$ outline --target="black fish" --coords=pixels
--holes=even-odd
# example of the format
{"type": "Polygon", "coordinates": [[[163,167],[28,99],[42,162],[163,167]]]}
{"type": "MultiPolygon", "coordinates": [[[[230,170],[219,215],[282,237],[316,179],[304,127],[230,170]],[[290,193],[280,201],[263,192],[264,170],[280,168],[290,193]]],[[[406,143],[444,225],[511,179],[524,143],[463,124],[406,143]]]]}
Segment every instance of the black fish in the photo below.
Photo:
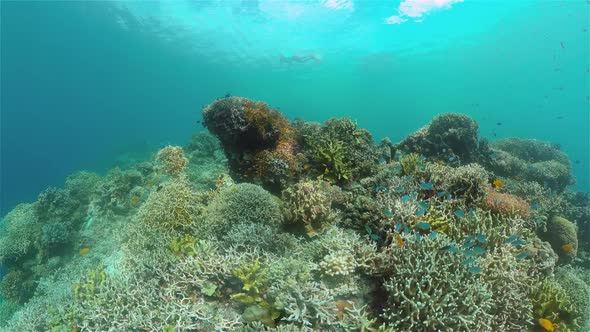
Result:
{"type": "Polygon", "coordinates": [[[561,41],[560,44],[562,49],[566,49],[565,48],[563,41],[561,41]]]}
{"type": "Polygon", "coordinates": [[[580,164],[580,160],[575,160],[575,164],[580,164]]]}
{"type": "Polygon", "coordinates": [[[556,119],[561,120],[559,119],[564,119],[564,116],[560,115],[561,116],[557,116],[556,119]]]}
{"type": "Polygon", "coordinates": [[[501,126],[502,124],[502,122],[497,122],[496,125],[501,126]]]}

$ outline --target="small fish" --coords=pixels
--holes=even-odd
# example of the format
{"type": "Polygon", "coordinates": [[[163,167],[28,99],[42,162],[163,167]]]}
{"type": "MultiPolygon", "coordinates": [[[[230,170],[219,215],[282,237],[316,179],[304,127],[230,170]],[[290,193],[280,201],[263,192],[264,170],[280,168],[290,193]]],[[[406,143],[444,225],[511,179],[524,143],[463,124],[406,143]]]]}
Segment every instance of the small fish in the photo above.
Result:
{"type": "Polygon", "coordinates": [[[399,186],[395,188],[396,192],[401,192],[405,189],[404,188],[403,186],[399,186]]]}
{"type": "Polygon", "coordinates": [[[525,251],[525,252],[520,253],[514,257],[518,260],[522,260],[530,256],[530,253],[525,251]]]}
{"type": "Polygon", "coordinates": [[[439,192],[436,196],[437,198],[441,198],[441,197],[445,196],[446,192],[447,191],[443,191],[439,192]]]}
{"type": "Polygon", "coordinates": [[[516,246],[524,245],[525,243],[525,242],[520,236],[516,235],[511,235],[505,242],[505,243],[510,244],[516,246]]]}
{"type": "Polygon", "coordinates": [[[575,249],[574,245],[570,243],[566,244],[565,244],[561,246],[561,249],[565,251],[571,251],[575,249]]]}
{"type": "Polygon", "coordinates": [[[494,181],[493,179],[492,185],[496,188],[502,188],[503,186],[503,182],[499,179],[495,179],[494,181]]]}
{"type": "Polygon", "coordinates": [[[401,248],[403,247],[403,238],[398,234],[396,234],[396,239],[398,247],[401,248]]]}
{"type": "Polygon", "coordinates": [[[416,212],[416,216],[421,216],[425,214],[426,212],[426,210],[422,209],[420,209],[416,212]]]}
{"type": "Polygon", "coordinates": [[[427,202],[421,201],[418,205],[423,209],[427,210],[431,207],[430,206],[427,202]]]}
{"type": "Polygon", "coordinates": [[[372,233],[374,234],[370,234],[370,238],[374,240],[380,240],[381,238],[378,234],[372,233]]]}
{"type": "Polygon", "coordinates": [[[423,190],[431,190],[433,188],[433,184],[430,182],[423,182],[425,183],[420,183],[420,188],[423,190]]]}
{"type": "Polygon", "coordinates": [[[573,162],[576,164],[580,164],[580,160],[578,159],[573,162]]]}
{"type": "Polygon", "coordinates": [[[465,250],[464,249],[463,254],[466,256],[472,257],[477,255],[476,254],[473,250],[469,249],[465,250]]]}
{"type": "Polygon", "coordinates": [[[409,234],[410,232],[409,227],[406,225],[403,230],[404,234],[409,234]]]}
{"type": "Polygon", "coordinates": [[[386,209],[384,212],[385,215],[388,216],[392,216],[393,214],[391,209],[386,209]]]}
{"type": "Polygon", "coordinates": [[[304,170],[307,170],[311,168],[311,165],[309,164],[305,164],[303,167],[304,170]]]}
{"type": "Polygon", "coordinates": [[[487,244],[487,240],[484,234],[477,234],[476,236],[476,240],[481,244],[483,245],[487,244]]]}
{"type": "Polygon", "coordinates": [[[468,214],[468,216],[473,218],[474,216],[475,218],[475,213],[473,209],[470,208],[468,214]]]}
{"type": "Polygon", "coordinates": [[[330,172],[331,171],[327,168],[325,168],[324,174],[329,174],[330,172]]]}
{"type": "Polygon", "coordinates": [[[465,216],[465,214],[463,210],[459,209],[458,209],[454,211],[454,215],[460,218],[464,218],[465,216]]]}
{"type": "Polygon", "coordinates": [[[418,158],[419,161],[423,161],[427,158],[425,157],[422,155],[421,154],[418,158]]]}
{"type": "Polygon", "coordinates": [[[550,332],[554,332],[555,330],[555,328],[553,324],[550,320],[543,318],[539,318],[538,321],[539,326],[545,330],[543,331],[550,332]]]}
{"type": "Polygon", "coordinates": [[[394,228],[395,231],[398,232],[401,230],[402,225],[398,223],[398,224],[395,225],[394,228]]]}
{"type": "Polygon", "coordinates": [[[500,126],[504,123],[500,122],[497,122],[496,125],[498,126],[500,126]]]}
{"type": "Polygon", "coordinates": [[[414,233],[415,240],[416,242],[420,242],[422,240],[422,236],[418,233],[414,233]]]}
{"type": "Polygon", "coordinates": [[[564,43],[562,40],[560,43],[561,48],[564,49],[565,49],[564,43]]]}
{"type": "Polygon", "coordinates": [[[435,238],[438,234],[438,233],[434,231],[432,232],[428,235],[430,239],[431,237],[431,239],[435,238]]]}
{"type": "Polygon", "coordinates": [[[136,196],[134,196],[131,200],[131,206],[135,207],[137,204],[139,200],[140,199],[136,196]]]}
{"type": "Polygon", "coordinates": [[[79,254],[81,255],[85,255],[89,253],[90,252],[90,248],[86,247],[81,249],[80,248],[79,254]]]}
{"type": "Polygon", "coordinates": [[[451,156],[448,158],[449,162],[452,162],[456,160],[456,156],[451,156]]]}
{"type": "Polygon", "coordinates": [[[459,252],[458,248],[454,245],[450,245],[443,247],[438,250],[444,250],[449,252],[455,254],[459,252]]]}
{"type": "Polygon", "coordinates": [[[540,208],[540,204],[538,203],[533,203],[532,205],[531,203],[531,208],[535,210],[539,209],[540,208]]]}
{"type": "Polygon", "coordinates": [[[410,198],[410,196],[406,194],[407,195],[405,195],[401,197],[402,201],[404,201],[404,202],[409,200],[410,198]]]}
{"type": "Polygon", "coordinates": [[[364,226],[367,233],[370,234],[372,233],[372,230],[369,225],[366,225],[364,226]]]}
{"type": "Polygon", "coordinates": [[[421,222],[417,224],[416,227],[421,230],[426,231],[430,230],[430,223],[426,222],[421,222]]]}
{"type": "Polygon", "coordinates": [[[482,248],[478,246],[477,246],[473,248],[473,253],[478,256],[485,255],[486,252],[485,249],[482,248]]]}
{"type": "Polygon", "coordinates": [[[470,266],[468,269],[468,271],[474,274],[478,274],[482,272],[482,269],[478,266],[470,266]]]}
{"type": "Polygon", "coordinates": [[[462,265],[468,265],[473,263],[477,260],[475,258],[471,257],[466,259],[462,262],[462,265]]]}
{"type": "Polygon", "coordinates": [[[497,154],[495,153],[491,153],[490,156],[490,158],[495,159],[497,156],[497,154]]]}
{"type": "Polygon", "coordinates": [[[406,182],[411,182],[413,181],[413,177],[411,176],[407,176],[404,178],[406,182]]]}
{"type": "Polygon", "coordinates": [[[379,164],[386,164],[386,160],[382,155],[379,159],[379,164]]]}

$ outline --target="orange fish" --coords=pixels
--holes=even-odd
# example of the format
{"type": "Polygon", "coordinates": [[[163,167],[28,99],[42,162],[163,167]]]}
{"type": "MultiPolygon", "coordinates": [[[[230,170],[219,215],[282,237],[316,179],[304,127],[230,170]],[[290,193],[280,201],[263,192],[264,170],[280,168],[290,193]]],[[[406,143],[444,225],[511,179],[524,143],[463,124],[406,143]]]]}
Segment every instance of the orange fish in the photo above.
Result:
{"type": "Polygon", "coordinates": [[[568,243],[569,244],[565,244],[561,247],[562,249],[562,250],[566,251],[570,251],[574,250],[574,246],[572,244],[568,243]]]}
{"type": "Polygon", "coordinates": [[[398,234],[396,234],[396,238],[398,246],[401,248],[403,247],[403,238],[398,234]]]}
{"type": "Polygon", "coordinates": [[[136,195],[135,197],[133,197],[131,201],[131,204],[134,208],[137,204],[139,199],[136,195]]]}
{"type": "Polygon", "coordinates": [[[81,249],[80,248],[79,254],[81,255],[85,255],[89,253],[90,252],[90,248],[86,247],[81,249]]]}
{"type": "Polygon", "coordinates": [[[553,324],[550,320],[542,318],[539,318],[538,321],[539,324],[545,331],[550,332],[554,332],[555,330],[555,328],[553,324]]]}
{"type": "Polygon", "coordinates": [[[492,183],[495,188],[502,188],[503,186],[503,182],[499,179],[495,179],[492,183]]]}

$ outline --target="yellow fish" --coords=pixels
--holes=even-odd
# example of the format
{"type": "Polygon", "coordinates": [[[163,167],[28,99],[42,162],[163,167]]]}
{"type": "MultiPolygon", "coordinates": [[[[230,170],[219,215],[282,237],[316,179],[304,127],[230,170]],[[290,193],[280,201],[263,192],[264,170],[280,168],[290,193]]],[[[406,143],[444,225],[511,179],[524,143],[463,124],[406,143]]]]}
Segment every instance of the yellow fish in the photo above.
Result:
{"type": "Polygon", "coordinates": [[[568,243],[569,244],[565,244],[561,247],[562,249],[562,250],[566,251],[570,251],[574,250],[574,246],[572,244],[568,243]]]}
{"type": "Polygon", "coordinates": [[[492,183],[495,188],[502,188],[503,186],[503,182],[499,179],[495,179],[492,183]]]}
{"type": "Polygon", "coordinates": [[[303,167],[304,170],[308,170],[311,166],[312,165],[307,164],[306,163],[303,167]]]}
{"type": "Polygon", "coordinates": [[[555,330],[555,328],[553,324],[550,320],[543,318],[539,318],[538,321],[539,324],[545,331],[550,332],[554,332],[555,330]]]}
{"type": "Polygon", "coordinates": [[[131,201],[131,204],[134,208],[137,204],[139,199],[136,195],[135,197],[133,197],[131,201]]]}
{"type": "Polygon", "coordinates": [[[86,247],[81,249],[80,248],[79,254],[81,255],[85,255],[89,253],[90,252],[90,248],[86,247]]]}
{"type": "Polygon", "coordinates": [[[398,234],[396,234],[396,238],[398,246],[401,248],[403,247],[403,238],[398,234]]]}

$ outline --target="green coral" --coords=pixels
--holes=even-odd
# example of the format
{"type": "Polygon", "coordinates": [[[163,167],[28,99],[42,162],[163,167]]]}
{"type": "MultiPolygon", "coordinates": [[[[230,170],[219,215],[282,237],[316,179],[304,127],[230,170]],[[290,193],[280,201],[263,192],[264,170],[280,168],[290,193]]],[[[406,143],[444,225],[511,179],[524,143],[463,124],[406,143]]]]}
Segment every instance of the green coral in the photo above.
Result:
{"type": "Polygon", "coordinates": [[[247,306],[242,316],[247,321],[260,321],[268,325],[274,325],[274,320],[279,317],[280,311],[266,299],[265,295],[269,289],[268,270],[260,262],[259,260],[255,259],[248,264],[244,264],[234,270],[232,274],[241,281],[242,285],[241,292],[231,295],[230,298],[238,301],[247,306]]]}
{"type": "Polygon", "coordinates": [[[399,160],[401,168],[403,175],[415,177],[422,175],[425,165],[420,158],[419,154],[415,153],[409,153],[407,154],[403,154],[399,160]]]}
{"type": "Polygon", "coordinates": [[[573,332],[578,328],[578,324],[576,320],[577,316],[577,310],[570,298],[561,285],[554,278],[548,278],[537,284],[531,294],[531,298],[533,305],[533,314],[535,321],[541,318],[550,320],[556,326],[556,331],[573,332]]]}
{"type": "Polygon", "coordinates": [[[103,266],[98,268],[89,270],[84,278],[79,282],[74,284],[73,287],[74,299],[79,302],[89,301],[93,300],[96,295],[99,291],[99,288],[104,286],[106,282],[107,276],[103,266]]]}
{"type": "Polygon", "coordinates": [[[184,236],[175,238],[169,243],[169,248],[175,255],[182,256],[194,256],[196,253],[196,246],[198,241],[193,235],[189,234],[185,234],[184,236]]]}

